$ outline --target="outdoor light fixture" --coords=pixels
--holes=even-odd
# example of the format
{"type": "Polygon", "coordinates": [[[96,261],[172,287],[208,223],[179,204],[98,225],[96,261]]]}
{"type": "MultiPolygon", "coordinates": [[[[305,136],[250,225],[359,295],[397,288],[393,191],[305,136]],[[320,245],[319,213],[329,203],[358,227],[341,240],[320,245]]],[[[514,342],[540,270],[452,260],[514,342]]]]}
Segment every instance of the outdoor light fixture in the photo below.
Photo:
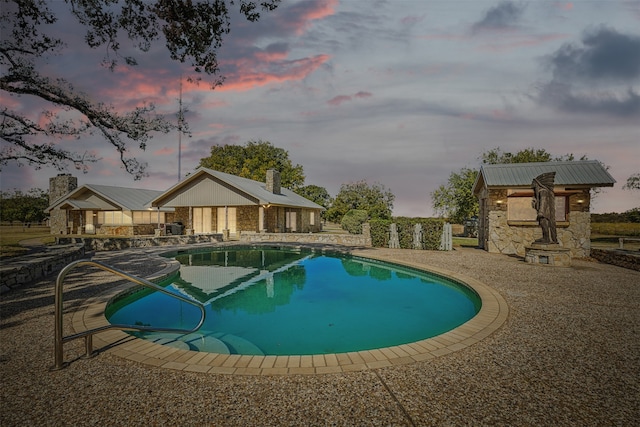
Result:
{"type": "Polygon", "coordinates": [[[584,200],[582,199],[580,199],[578,200],[577,201],[578,204],[583,204],[584,202],[584,200]]]}
{"type": "Polygon", "coordinates": [[[495,202],[499,205],[503,203],[503,200],[498,200],[495,202]]]}

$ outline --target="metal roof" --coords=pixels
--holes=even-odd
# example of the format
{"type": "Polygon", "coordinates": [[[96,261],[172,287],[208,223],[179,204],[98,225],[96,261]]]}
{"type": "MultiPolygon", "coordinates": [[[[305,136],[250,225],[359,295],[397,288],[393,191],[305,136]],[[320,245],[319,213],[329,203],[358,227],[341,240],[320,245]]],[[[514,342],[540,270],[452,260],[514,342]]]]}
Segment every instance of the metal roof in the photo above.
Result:
{"type": "Polygon", "coordinates": [[[165,192],[151,200],[152,205],[155,206],[168,196],[181,191],[187,191],[190,185],[204,174],[209,175],[225,183],[258,200],[258,203],[262,205],[274,205],[315,209],[324,209],[323,207],[305,198],[286,188],[282,187],[280,194],[275,194],[266,189],[266,183],[253,180],[214,170],[208,168],[200,167],[192,174],[184,180],[176,184],[165,192]]]}
{"type": "Polygon", "coordinates": [[[67,204],[77,209],[90,210],[105,210],[104,204],[100,204],[92,201],[90,195],[94,195],[112,205],[116,206],[122,210],[137,211],[147,210],[151,208],[150,201],[164,192],[162,191],[111,186],[87,184],[80,187],[55,201],[46,211],[67,204]]]}
{"type": "Polygon", "coordinates": [[[548,162],[526,163],[521,163],[482,165],[473,188],[474,193],[479,192],[483,184],[489,187],[530,187],[532,179],[545,172],[556,172],[554,184],[565,186],[596,187],[602,187],[613,186],[616,181],[603,166],[599,161],[586,161],[548,162]]]}

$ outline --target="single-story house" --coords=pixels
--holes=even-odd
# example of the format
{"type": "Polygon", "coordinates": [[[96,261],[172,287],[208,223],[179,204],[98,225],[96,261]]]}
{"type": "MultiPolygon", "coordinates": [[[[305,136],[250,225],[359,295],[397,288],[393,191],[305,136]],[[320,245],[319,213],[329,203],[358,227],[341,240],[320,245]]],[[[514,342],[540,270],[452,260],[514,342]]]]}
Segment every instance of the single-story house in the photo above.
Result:
{"type": "Polygon", "coordinates": [[[534,178],[545,172],[556,172],[554,184],[556,226],[559,245],[570,249],[572,257],[585,257],[590,255],[590,213],[591,189],[599,187],[612,187],[616,181],[598,161],[569,161],[565,162],[548,162],[482,165],[473,187],[473,193],[479,200],[479,213],[478,236],[479,247],[494,253],[525,255],[525,248],[543,235],[536,219],[536,210],[532,205],[533,191],[531,185],[534,178]]]}
{"type": "Polygon", "coordinates": [[[153,235],[156,228],[172,220],[174,208],[151,209],[147,202],[163,193],[161,191],[101,185],[86,184],[53,201],[46,211],[51,215],[51,234],[93,234],[126,236],[143,235],[153,235]]]}
{"type": "Polygon", "coordinates": [[[166,191],[147,190],[99,185],[85,185],[75,189],[78,181],[68,175],[60,175],[50,180],[50,193],[57,196],[47,209],[52,219],[51,234],[91,233],[123,236],[152,235],[167,223],[183,223],[185,233],[205,234],[220,233],[227,239],[241,232],[321,232],[320,213],[324,208],[285,188],[281,188],[279,171],[268,170],[266,183],[260,182],[205,168],[199,168],[192,174],[166,191]]]}
{"type": "Polygon", "coordinates": [[[320,213],[325,208],[280,185],[280,172],[268,169],[265,183],[201,167],[185,179],[150,201],[150,205],[155,208],[175,208],[175,221],[182,222],[192,233],[223,233],[224,237],[234,236],[240,232],[266,232],[275,233],[294,232],[305,233],[321,231],[320,213]]]}

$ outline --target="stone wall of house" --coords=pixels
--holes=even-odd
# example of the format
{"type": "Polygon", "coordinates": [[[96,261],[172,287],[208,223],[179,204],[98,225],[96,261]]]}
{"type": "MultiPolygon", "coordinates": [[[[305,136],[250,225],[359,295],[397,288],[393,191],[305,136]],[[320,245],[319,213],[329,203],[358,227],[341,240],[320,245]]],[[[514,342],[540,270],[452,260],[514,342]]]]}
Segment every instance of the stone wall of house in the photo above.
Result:
{"type": "MultiPolygon", "coordinates": [[[[496,210],[489,213],[488,248],[485,248],[490,252],[521,256],[525,256],[525,247],[543,236],[541,229],[537,224],[525,225],[509,225],[506,210],[496,210]]],[[[571,256],[579,258],[590,256],[590,214],[586,212],[569,212],[568,226],[561,226],[557,227],[558,240],[560,245],[571,250],[571,256]]]]}
{"type": "Polygon", "coordinates": [[[265,214],[266,230],[270,232],[276,232],[274,233],[284,232],[285,218],[285,209],[281,207],[271,206],[264,210],[265,214]]]}
{"type": "Polygon", "coordinates": [[[236,210],[237,217],[236,218],[236,228],[238,232],[243,231],[251,231],[255,232],[259,231],[258,226],[259,228],[259,207],[255,206],[238,206],[236,210]]]}
{"type": "Polygon", "coordinates": [[[180,222],[184,225],[185,229],[189,229],[193,227],[189,218],[189,207],[176,207],[171,219],[171,220],[168,219],[169,213],[165,213],[165,219],[169,222],[180,222]]]}

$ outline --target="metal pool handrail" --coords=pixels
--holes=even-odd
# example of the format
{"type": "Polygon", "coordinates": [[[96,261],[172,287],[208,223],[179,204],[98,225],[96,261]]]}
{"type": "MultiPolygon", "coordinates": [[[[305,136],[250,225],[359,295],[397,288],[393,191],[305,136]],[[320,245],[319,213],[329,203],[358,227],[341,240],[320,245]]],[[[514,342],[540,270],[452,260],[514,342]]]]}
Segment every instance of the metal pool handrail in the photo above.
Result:
{"type": "Polygon", "coordinates": [[[63,343],[82,337],[85,338],[85,353],[84,357],[88,358],[93,356],[93,351],[92,336],[96,333],[112,329],[136,331],[170,332],[183,333],[187,334],[195,332],[201,327],[205,320],[205,309],[203,305],[179,295],[174,294],[159,286],[145,279],[134,276],[116,268],[107,265],[97,261],[83,260],[78,260],[69,264],[61,270],[57,278],[55,288],[55,349],[54,347],[55,365],[50,369],[55,370],[59,370],[63,368],[68,364],[63,361],[63,343]],[[68,273],[74,268],[83,265],[90,265],[122,277],[132,282],[142,286],[148,287],[177,299],[195,306],[199,308],[201,312],[201,318],[197,325],[192,329],[159,328],[155,327],[139,326],[116,324],[111,324],[63,337],[63,282],[68,273]]]}

